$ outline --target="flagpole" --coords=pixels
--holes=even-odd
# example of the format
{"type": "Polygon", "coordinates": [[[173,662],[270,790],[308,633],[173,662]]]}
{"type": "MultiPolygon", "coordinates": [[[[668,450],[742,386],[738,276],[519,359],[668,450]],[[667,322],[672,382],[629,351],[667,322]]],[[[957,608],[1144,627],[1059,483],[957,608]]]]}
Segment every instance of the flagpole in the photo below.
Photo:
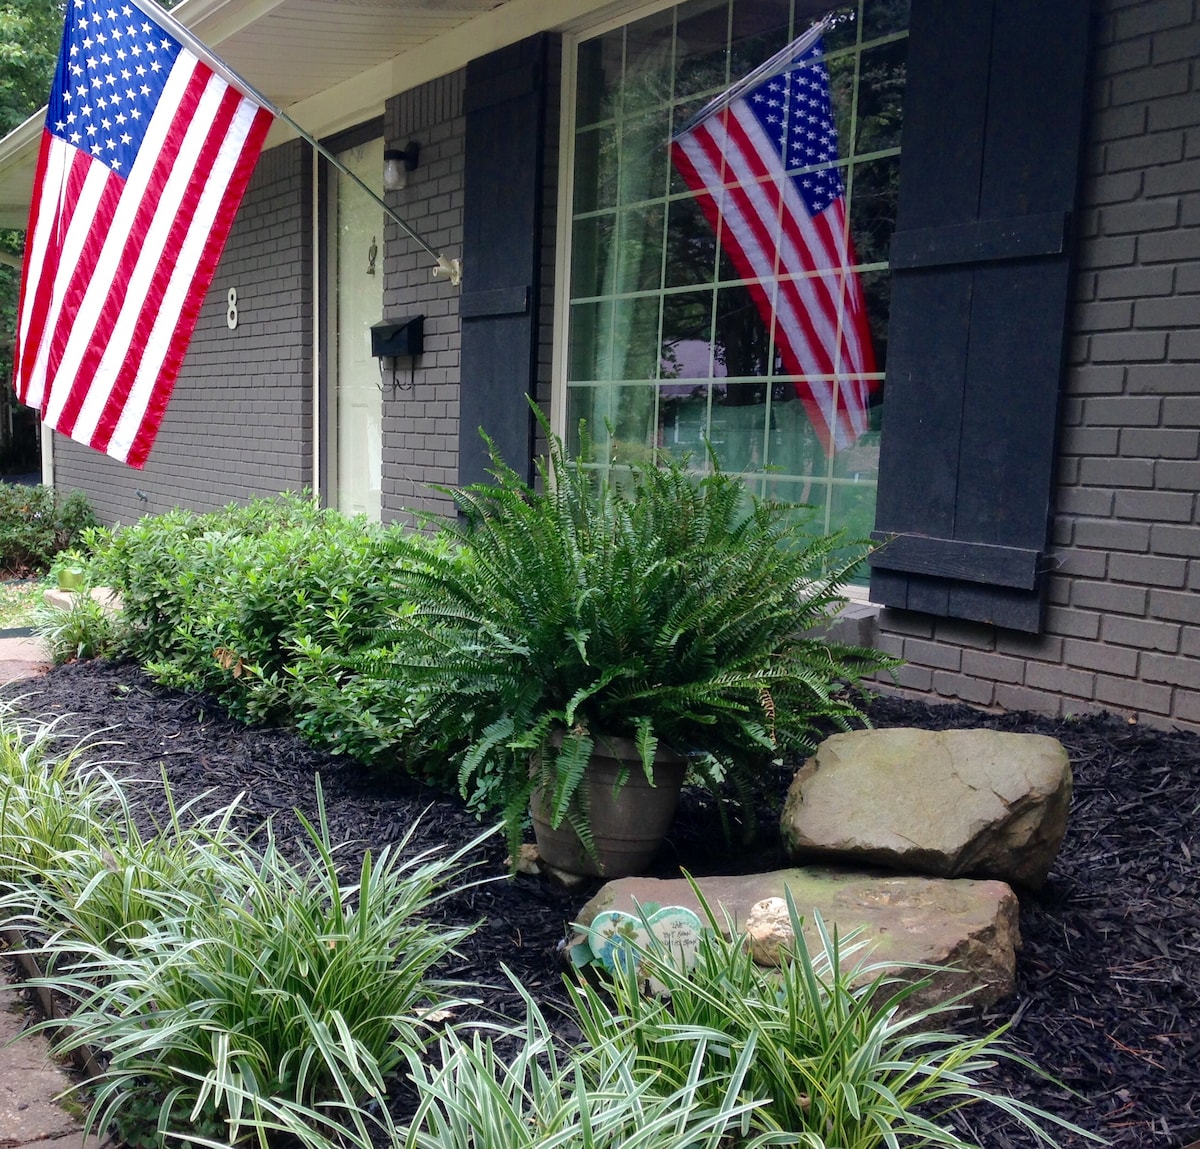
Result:
{"type": "Polygon", "coordinates": [[[287,124],[318,153],[374,200],[403,232],[435,261],[434,278],[445,278],[456,287],[462,283],[462,259],[451,259],[435,249],[425,240],[363,180],[274,102],[232,70],[172,15],[152,0],[129,0],[145,15],[161,25],[224,79],[287,124]]]}

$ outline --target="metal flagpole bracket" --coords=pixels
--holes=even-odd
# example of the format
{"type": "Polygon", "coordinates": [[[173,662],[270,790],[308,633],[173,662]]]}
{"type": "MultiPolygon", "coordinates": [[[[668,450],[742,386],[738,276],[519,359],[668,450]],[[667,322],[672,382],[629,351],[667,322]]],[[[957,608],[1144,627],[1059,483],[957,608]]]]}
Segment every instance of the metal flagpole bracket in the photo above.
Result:
{"type": "Polygon", "coordinates": [[[448,258],[443,255],[438,255],[436,264],[431,273],[434,280],[446,280],[453,286],[461,286],[462,276],[462,260],[458,258],[448,258]]]}

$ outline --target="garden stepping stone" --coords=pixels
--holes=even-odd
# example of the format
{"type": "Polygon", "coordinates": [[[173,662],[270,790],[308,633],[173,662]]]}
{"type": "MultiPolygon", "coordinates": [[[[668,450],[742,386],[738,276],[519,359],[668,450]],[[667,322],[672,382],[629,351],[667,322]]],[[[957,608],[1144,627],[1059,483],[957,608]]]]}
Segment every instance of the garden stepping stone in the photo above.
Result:
{"type": "MultiPolygon", "coordinates": [[[[970,1006],[981,1009],[1013,993],[1015,985],[1015,951],[1020,945],[1017,898],[1007,884],[995,880],[944,879],[846,871],[817,867],[789,869],[754,875],[698,879],[697,885],[722,925],[722,932],[743,934],[753,909],[766,899],[784,898],[789,890],[804,924],[804,933],[811,952],[821,947],[812,924],[814,909],[832,932],[835,926],[842,938],[857,928],[868,947],[848,960],[853,964],[866,955],[868,960],[901,965],[922,963],[939,967],[938,972],[912,971],[912,980],[931,977],[931,984],[914,995],[909,1008],[923,1008],[971,990],[970,1006]]],[[[589,927],[601,914],[659,914],[667,907],[680,907],[705,917],[700,902],[688,880],[633,877],[608,882],[581,910],[576,920],[579,927],[589,927]]],[[[572,947],[587,943],[586,934],[581,930],[572,947]]]]}
{"type": "Polygon", "coordinates": [[[967,876],[993,878],[1034,889],[1044,885],[1066,830],[1073,779],[1066,750],[1056,739],[1045,736],[976,729],[940,731],[894,728],[837,734],[826,739],[796,775],[790,787],[781,820],[782,836],[792,861],[882,866],[899,871],[943,877],[967,876]]]}

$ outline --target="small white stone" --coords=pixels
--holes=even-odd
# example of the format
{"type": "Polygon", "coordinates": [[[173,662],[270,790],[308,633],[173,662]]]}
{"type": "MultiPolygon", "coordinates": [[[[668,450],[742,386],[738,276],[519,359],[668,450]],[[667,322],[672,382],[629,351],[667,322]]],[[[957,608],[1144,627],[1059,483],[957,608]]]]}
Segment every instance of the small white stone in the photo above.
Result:
{"type": "Polygon", "coordinates": [[[756,903],[752,906],[745,924],[746,945],[757,964],[768,966],[781,966],[781,951],[793,952],[796,941],[786,900],[780,897],[769,897],[756,903]]]}

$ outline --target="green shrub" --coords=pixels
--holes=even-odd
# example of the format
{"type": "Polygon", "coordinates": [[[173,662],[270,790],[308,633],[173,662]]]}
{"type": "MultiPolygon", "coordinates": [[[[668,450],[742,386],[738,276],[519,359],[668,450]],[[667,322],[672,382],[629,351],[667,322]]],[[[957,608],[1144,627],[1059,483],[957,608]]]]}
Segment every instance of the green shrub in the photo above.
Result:
{"type": "Polygon", "coordinates": [[[397,606],[394,574],[404,555],[427,544],[404,544],[402,527],[382,527],[320,507],[304,496],[289,495],[207,514],[174,511],[107,534],[99,546],[98,570],[122,596],[126,629],[122,647],[163,684],[212,694],[237,718],[260,721],[295,720],[305,738],[369,759],[382,757],[410,726],[404,692],[355,681],[348,656],[379,628],[397,606]],[[354,708],[347,707],[346,692],[354,696],[354,708]]]}
{"type": "Polygon", "coordinates": [[[64,495],[44,485],[30,486],[2,483],[0,487],[0,570],[19,575],[44,572],[59,552],[79,544],[85,531],[97,525],[97,520],[85,494],[77,489],[64,495]]]}
{"type": "Polygon", "coordinates": [[[33,629],[42,640],[55,666],[78,660],[109,657],[120,649],[121,618],[116,609],[97,600],[86,588],[74,594],[67,610],[43,601],[34,609],[31,620],[33,629]]]}

